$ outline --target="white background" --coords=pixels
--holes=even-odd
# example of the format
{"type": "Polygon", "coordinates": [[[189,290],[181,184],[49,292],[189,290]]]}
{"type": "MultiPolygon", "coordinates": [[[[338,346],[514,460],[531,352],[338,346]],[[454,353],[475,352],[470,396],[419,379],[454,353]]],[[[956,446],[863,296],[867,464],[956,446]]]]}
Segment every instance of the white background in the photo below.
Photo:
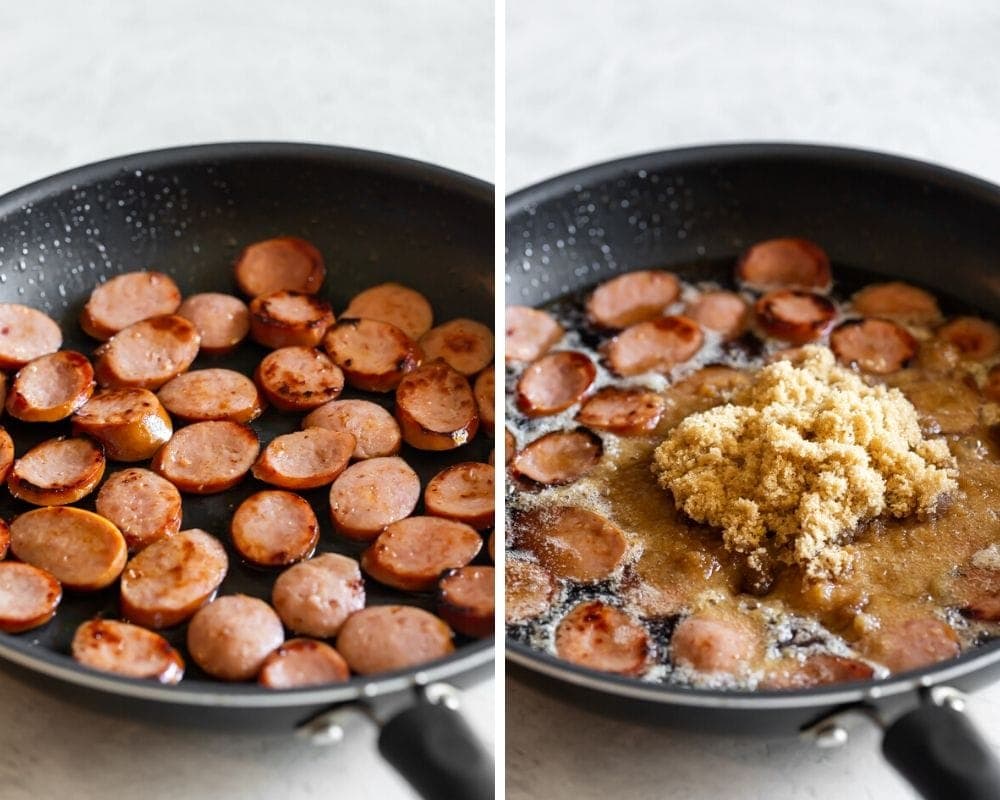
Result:
{"type": "MultiPolygon", "coordinates": [[[[895,152],[945,164],[1000,182],[1000,5],[993,0],[819,0],[772,2],[588,0],[508,0],[507,57],[507,191],[513,190],[562,171],[622,155],[691,144],[768,139],[837,143],[895,152]]],[[[880,760],[876,732],[864,728],[842,751],[818,751],[807,744],[702,736],[609,721],[527,689],[511,680],[507,685],[508,799],[595,800],[663,797],[675,800],[733,798],[776,800],[909,797],[908,791],[880,760]]],[[[971,715],[1000,746],[1000,687],[975,695],[971,715]]]]}
{"type": "MultiPolygon", "coordinates": [[[[133,151],[206,141],[272,139],[322,142],[386,151],[433,162],[493,181],[493,7],[490,0],[380,0],[287,2],[183,0],[154,3],[32,0],[26,3],[0,3],[0,192],[72,166],[133,151]]],[[[356,730],[351,740],[335,749],[320,749],[288,737],[230,736],[162,729],[81,711],[0,675],[0,799],[10,800],[134,798],[200,800],[300,800],[337,797],[389,800],[414,796],[379,759],[371,729],[356,730]]],[[[493,737],[493,682],[465,694],[465,709],[477,731],[490,742],[493,737]]]]}

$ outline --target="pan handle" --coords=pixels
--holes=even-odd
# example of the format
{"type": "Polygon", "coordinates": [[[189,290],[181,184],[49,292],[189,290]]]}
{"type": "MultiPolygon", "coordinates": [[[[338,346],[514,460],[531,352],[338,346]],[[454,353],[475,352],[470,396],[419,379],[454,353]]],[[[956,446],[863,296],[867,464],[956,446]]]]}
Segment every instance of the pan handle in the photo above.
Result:
{"type": "Polygon", "coordinates": [[[920,706],[902,716],[886,728],[882,744],[883,755],[921,795],[929,800],[994,800],[1000,796],[1000,764],[992,750],[962,711],[964,700],[960,694],[945,687],[935,687],[920,706]]]}

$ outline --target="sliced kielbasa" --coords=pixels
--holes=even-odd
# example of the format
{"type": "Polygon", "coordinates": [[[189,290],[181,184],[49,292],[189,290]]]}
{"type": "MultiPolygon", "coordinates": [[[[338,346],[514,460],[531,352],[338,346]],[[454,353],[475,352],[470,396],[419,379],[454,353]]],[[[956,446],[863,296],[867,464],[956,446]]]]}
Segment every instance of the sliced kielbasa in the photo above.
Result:
{"type": "Polygon", "coordinates": [[[784,289],[770,292],[759,298],[754,307],[756,323],[763,334],[797,345],[805,344],[821,338],[828,332],[833,325],[836,317],[836,308],[830,300],[822,295],[808,291],[784,289]]]}
{"type": "Polygon", "coordinates": [[[328,303],[308,293],[283,290],[254,298],[249,307],[251,328],[250,333],[252,339],[260,344],[273,349],[291,346],[316,347],[320,344],[326,331],[335,321],[332,309],[328,303]]]}
{"type": "Polygon", "coordinates": [[[245,424],[257,418],[262,413],[264,406],[260,393],[254,382],[241,373],[229,369],[211,368],[183,373],[169,381],[158,391],[157,397],[168,412],[185,422],[198,422],[214,420],[225,420],[245,424]]]}
{"type": "Polygon", "coordinates": [[[197,611],[189,624],[186,637],[187,648],[193,660],[208,674],[221,680],[244,681],[256,678],[268,656],[284,642],[284,631],[279,617],[265,601],[242,594],[218,597],[197,611]]]}
{"type": "Polygon", "coordinates": [[[546,311],[525,306],[508,306],[506,310],[505,335],[505,361],[534,361],[542,356],[561,340],[565,332],[561,325],[546,311]]]}
{"type": "Polygon", "coordinates": [[[505,564],[505,615],[507,624],[518,624],[543,615],[550,609],[558,593],[558,584],[552,575],[539,564],[519,558],[508,557],[505,564]]]}
{"type": "Polygon", "coordinates": [[[902,368],[916,355],[918,344],[914,337],[904,328],[893,322],[876,318],[866,318],[861,320],[852,320],[839,325],[830,335],[830,347],[839,361],[873,374],[889,374],[902,368]]]}
{"type": "Polygon", "coordinates": [[[802,663],[768,676],[759,686],[763,689],[804,689],[827,685],[871,679],[874,675],[874,670],[871,665],[857,659],[827,654],[818,654],[806,658],[802,663]]]}
{"type": "Polygon", "coordinates": [[[269,402],[281,411],[309,411],[339,396],[344,386],[344,373],[327,356],[315,349],[306,347],[287,347],[273,351],[262,360],[255,373],[256,382],[269,402]]]}
{"type": "Polygon", "coordinates": [[[7,561],[0,564],[0,631],[13,634],[33,629],[45,624],[53,617],[62,597],[62,590],[59,582],[52,574],[31,564],[7,561]]]}
{"type": "Polygon", "coordinates": [[[736,280],[751,289],[763,291],[784,288],[792,288],[824,292],[829,290],[831,283],[831,271],[829,258],[822,248],[807,239],[791,237],[782,237],[759,242],[747,249],[739,258],[736,267],[736,280]]]}
{"type": "Polygon", "coordinates": [[[433,312],[430,304],[421,293],[397,283],[390,282],[371,287],[354,296],[340,317],[362,318],[386,322],[400,329],[415,342],[433,326],[433,312]]]}
{"type": "Polygon", "coordinates": [[[412,606],[385,605],[366,608],[352,615],[343,625],[337,638],[336,647],[354,672],[365,675],[408,668],[444,657],[454,651],[452,631],[446,623],[429,612],[412,606]]]}
{"type": "Polygon", "coordinates": [[[365,607],[365,588],[358,562],[349,557],[334,553],[323,553],[289,567],[278,576],[272,591],[272,603],[287,628],[297,633],[320,638],[329,638],[335,636],[347,617],[365,607]]]}
{"type": "Polygon", "coordinates": [[[463,462],[447,468],[437,474],[428,482],[424,494],[425,507],[428,514],[453,519],[467,524],[479,530],[487,529],[493,526],[495,514],[495,470],[492,465],[476,462],[463,462]]]}
{"type": "Polygon", "coordinates": [[[448,450],[464,445],[474,437],[479,428],[479,418],[475,398],[466,377],[442,361],[433,361],[406,375],[400,383],[396,393],[395,417],[399,423],[404,441],[417,449],[430,450],[448,450]]]}
{"type": "Polygon", "coordinates": [[[651,321],[638,323],[627,328],[607,344],[604,349],[610,368],[620,376],[631,376],[650,371],[665,373],[692,358],[700,349],[704,340],[704,336],[698,324],[684,316],[666,316],[651,321]]]}
{"type": "Polygon", "coordinates": [[[865,655],[882,664],[895,674],[928,666],[958,656],[960,652],[958,636],[949,624],[931,617],[921,617],[885,624],[860,643],[865,655]]]}
{"type": "Polygon", "coordinates": [[[347,466],[355,447],[355,440],[352,434],[319,428],[308,429],[276,437],[265,448],[254,465],[252,472],[257,479],[283,488],[296,490],[316,488],[329,484],[341,474],[347,466]]]}
{"type": "Polygon", "coordinates": [[[592,669],[624,675],[638,676],[645,672],[649,664],[649,637],[641,623],[622,610],[598,601],[591,601],[578,604],[562,619],[556,631],[555,640],[556,651],[560,658],[592,669]]]}
{"type": "Polygon", "coordinates": [[[686,306],[683,314],[706,329],[718,333],[724,341],[731,341],[741,336],[748,328],[750,317],[750,307],[738,293],[720,290],[704,292],[686,306]]]}
{"type": "Polygon", "coordinates": [[[320,289],[326,273],[323,257],[316,247],[302,238],[291,236],[284,236],[256,242],[246,247],[237,259],[234,269],[236,282],[242,292],[250,297],[254,297],[284,290],[314,293],[320,289]]]}
{"type": "Polygon", "coordinates": [[[518,408],[528,416],[544,416],[558,413],[565,410],[582,399],[596,378],[597,370],[593,361],[585,354],[575,351],[556,351],[548,354],[533,362],[525,369],[517,383],[516,396],[518,408]]]}
{"type": "Polygon", "coordinates": [[[96,512],[114,523],[124,536],[130,551],[137,551],[160,539],[174,535],[180,530],[182,519],[182,503],[180,494],[174,485],[150,470],[138,468],[130,468],[113,473],[99,491],[96,500],[96,512]]]}
{"type": "Polygon", "coordinates": [[[450,570],[443,575],[438,583],[437,604],[438,614],[456,631],[475,638],[485,638],[493,635],[495,622],[495,571],[493,567],[469,565],[450,570]]]}
{"type": "Polygon", "coordinates": [[[515,537],[519,544],[532,551],[542,566],[555,576],[583,583],[594,583],[610,577],[623,561],[627,547],[625,537],[619,528],[600,515],[571,505],[529,512],[515,521],[515,537]]]}
{"type": "Polygon", "coordinates": [[[185,299],[177,310],[177,315],[189,320],[195,327],[201,337],[200,351],[207,355],[223,355],[232,352],[247,336],[250,330],[249,309],[245,303],[232,295],[211,292],[192,295],[185,299]]]}
{"type": "Polygon", "coordinates": [[[603,453],[603,444],[597,436],[582,428],[571,431],[555,431],[544,435],[526,445],[513,460],[512,468],[515,475],[542,485],[563,485],[572,483],[586,475],[599,463],[603,453]]]}
{"type": "Polygon", "coordinates": [[[105,341],[120,331],[147,318],[175,314],[181,303],[181,294],[176,284],[168,275],[153,271],[139,271],[117,275],[94,289],[81,314],[80,325],[86,333],[96,339],[105,341]]]}
{"type": "Polygon", "coordinates": [[[311,639],[299,638],[286,641],[270,654],[263,662],[258,677],[258,683],[270,689],[289,689],[343,682],[350,678],[350,671],[346,661],[334,648],[323,642],[311,639]]]}
{"type": "Polygon", "coordinates": [[[341,318],[339,322],[330,329],[323,340],[324,348],[332,360],[343,371],[347,381],[353,387],[364,391],[387,392],[396,388],[404,376],[418,367],[423,359],[423,353],[418,344],[402,330],[386,322],[360,318],[341,318]]]}
{"type": "Polygon", "coordinates": [[[309,557],[314,551],[319,538],[319,525],[310,505],[301,497],[290,492],[268,490],[251,495],[238,506],[231,520],[230,529],[233,545],[243,558],[252,563],[262,566],[285,566],[309,557]]]}
{"type": "Polygon", "coordinates": [[[31,361],[45,355],[56,352],[62,346],[62,335],[58,324],[42,312],[20,304],[0,303],[0,370],[14,370],[19,369],[31,361]]]}
{"type": "Polygon", "coordinates": [[[150,458],[171,438],[173,431],[171,419],[155,394],[146,389],[124,388],[100,392],[87,401],[72,417],[73,434],[85,434],[101,442],[109,459],[124,462],[144,461],[150,458]]]}
{"type": "Polygon", "coordinates": [[[179,430],[156,454],[151,463],[151,468],[176,486],[183,492],[194,494],[210,494],[224,491],[238,484],[250,470],[259,453],[259,442],[252,428],[227,421],[207,421],[193,424],[179,430]]]}
{"type": "Polygon", "coordinates": [[[482,431],[491,438],[494,434],[495,416],[494,402],[495,398],[495,375],[494,368],[491,364],[478,375],[473,385],[473,392],[476,400],[482,431]]]}
{"type": "Polygon", "coordinates": [[[410,515],[420,498],[420,479],[404,460],[398,457],[381,457],[358,462],[348,467],[333,483],[330,490],[329,500],[333,525],[339,533],[349,538],[366,541],[374,539],[386,526],[410,515]]]}
{"type": "Polygon", "coordinates": [[[311,412],[302,420],[302,428],[307,429],[316,427],[354,435],[356,442],[352,458],[360,460],[395,455],[401,448],[402,440],[400,428],[392,414],[380,405],[369,401],[356,399],[330,401],[311,412]]]}
{"type": "Polygon", "coordinates": [[[8,432],[2,427],[0,427],[0,483],[6,482],[14,461],[14,443],[8,432]]]}
{"type": "Polygon", "coordinates": [[[418,343],[423,351],[425,359],[429,362],[439,357],[458,371],[467,376],[471,376],[481,371],[492,361],[494,344],[492,331],[486,326],[474,320],[460,318],[451,320],[431,329],[420,338],[418,343]]]}
{"type": "Polygon", "coordinates": [[[670,641],[671,659],[675,665],[706,673],[718,673],[734,675],[746,670],[748,660],[752,657],[757,643],[751,631],[746,627],[730,621],[698,616],[690,616],[681,621],[675,628],[670,641]]]}
{"type": "Polygon", "coordinates": [[[25,453],[15,461],[8,477],[8,487],[13,496],[35,505],[46,506],[66,505],[76,502],[92,492],[104,475],[106,462],[102,448],[90,438],[57,438],[41,443],[25,453]]]}
{"type": "Polygon", "coordinates": [[[482,537],[470,526],[453,520],[427,516],[407,517],[389,525],[361,555],[361,566],[364,572],[381,583],[405,591],[426,591],[434,588],[440,575],[446,570],[467,565],[477,555],[482,546],[482,537]]]}
{"type": "Polygon", "coordinates": [[[87,667],[132,678],[154,680],[166,684],[176,684],[182,679],[184,671],[184,661],[178,652],[162,636],[137,625],[111,620],[95,619],[83,623],[77,628],[71,644],[71,651],[75,660],[87,667]]]}
{"type": "Polygon", "coordinates": [[[605,387],[584,401],[576,417],[577,421],[589,428],[608,432],[623,436],[639,436],[655,430],[666,406],[663,397],[654,392],[640,389],[623,389],[615,387],[605,387]]]}
{"type": "Polygon", "coordinates": [[[187,369],[197,356],[201,338],[192,322],[175,315],[150,318],[136,323],[120,331],[95,351],[95,374],[99,385],[108,388],[136,387],[155,390],[187,369]]]}
{"type": "Polygon", "coordinates": [[[92,395],[95,387],[94,372],[89,360],[81,354],[73,351],[59,351],[34,360],[20,369],[15,377],[6,400],[6,410],[14,417],[27,422],[55,422],[66,418],[79,409],[92,395]]]}
{"type": "Polygon", "coordinates": [[[646,270],[627,273],[600,284],[591,295],[586,304],[587,315],[593,324],[610,329],[619,329],[660,317],[668,306],[678,298],[681,284],[673,273],[660,270],[646,270]]]}
{"type": "Polygon", "coordinates": [[[938,338],[955,346],[963,357],[980,361],[988,359],[1000,350],[1000,327],[989,321],[978,317],[962,316],[951,320],[937,330],[936,334],[938,338]]]}
{"type": "Polygon", "coordinates": [[[930,324],[940,320],[941,314],[936,298],[926,290],[901,282],[889,282],[867,286],[852,296],[852,305],[854,310],[863,316],[884,318],[903,323],[916,324],[930,324]]]}

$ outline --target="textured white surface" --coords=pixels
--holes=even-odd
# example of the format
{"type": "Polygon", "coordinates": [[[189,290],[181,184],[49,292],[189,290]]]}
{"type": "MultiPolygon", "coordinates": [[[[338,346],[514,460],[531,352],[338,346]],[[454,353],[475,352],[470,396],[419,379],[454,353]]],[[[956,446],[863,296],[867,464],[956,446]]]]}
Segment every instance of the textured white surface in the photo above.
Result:
{"type": "MultiPolygon", "coordinates": [[[[560,172],[631,153],[711,142],[770,139],[827,142],[895,152],[941,163],[1000,182],[1000,5],[990,0],[861,0],[739,3],[714,0],[696,2],[620,0],[613,5],[582,0],[509,1],[507,37],[507,191],[511,191],[560,172]]],[[[876,731],[862,728],[845,749],[823,752],[797,741],[774,742],[696,735],[607,720],[554,700],[511,680],[507,680],[507,799],[592,800],[665,797],[681,800],[736,798],[777,800],[910,797],[910,792],[881,760],[876,731]]],[[[975,695],[971,713],[995,745],[1000,743],[1000,687],[975,695]]]]}
{"type": "MultiPolygon", "coordinates": [[[[391,152],[438,163],[492,181],[493,172],[493,9],[490,0],[306,2],[86,2],[0,3],[0,192],[78,164],[134,151],[204,141],[271,139],[324,142],[391,152]]],[[[290,737],[233,736],[163,729],[85,712],[0,676],[0,799],[13,800],[65,797],[93,800],[115,797],[239,800],[302,800],[333,797],[393,799],[415,796],[378,757],[372,729],[362,728],[337,748],[319,749],[290,737]]],[[[493,681],[465,693],[465,711],[483,739],[493,741],[493,681]]]]}

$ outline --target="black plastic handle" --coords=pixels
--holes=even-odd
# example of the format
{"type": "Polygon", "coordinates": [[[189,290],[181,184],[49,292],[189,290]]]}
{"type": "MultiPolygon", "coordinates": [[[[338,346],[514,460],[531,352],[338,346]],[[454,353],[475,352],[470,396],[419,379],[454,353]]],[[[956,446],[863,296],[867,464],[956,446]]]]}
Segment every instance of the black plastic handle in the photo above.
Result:
{"type": "Polygon", "coordinates": [[[381,753],[415,789],[424,800],[492,800],[494,796],[494,762],[460,714],[444,705],[423,701],[393,716],[382,728],[378,744],[381,753]]]}
{"type": "Polygon", "coordinates": [[[936,705],[928,702],[898,719],[886,731],[882,745],[884,756],[923,797],[932,800],[996,800],[1000,795],[1000,765],[990,747],[963,713],[945,705],[936,705]]]}

